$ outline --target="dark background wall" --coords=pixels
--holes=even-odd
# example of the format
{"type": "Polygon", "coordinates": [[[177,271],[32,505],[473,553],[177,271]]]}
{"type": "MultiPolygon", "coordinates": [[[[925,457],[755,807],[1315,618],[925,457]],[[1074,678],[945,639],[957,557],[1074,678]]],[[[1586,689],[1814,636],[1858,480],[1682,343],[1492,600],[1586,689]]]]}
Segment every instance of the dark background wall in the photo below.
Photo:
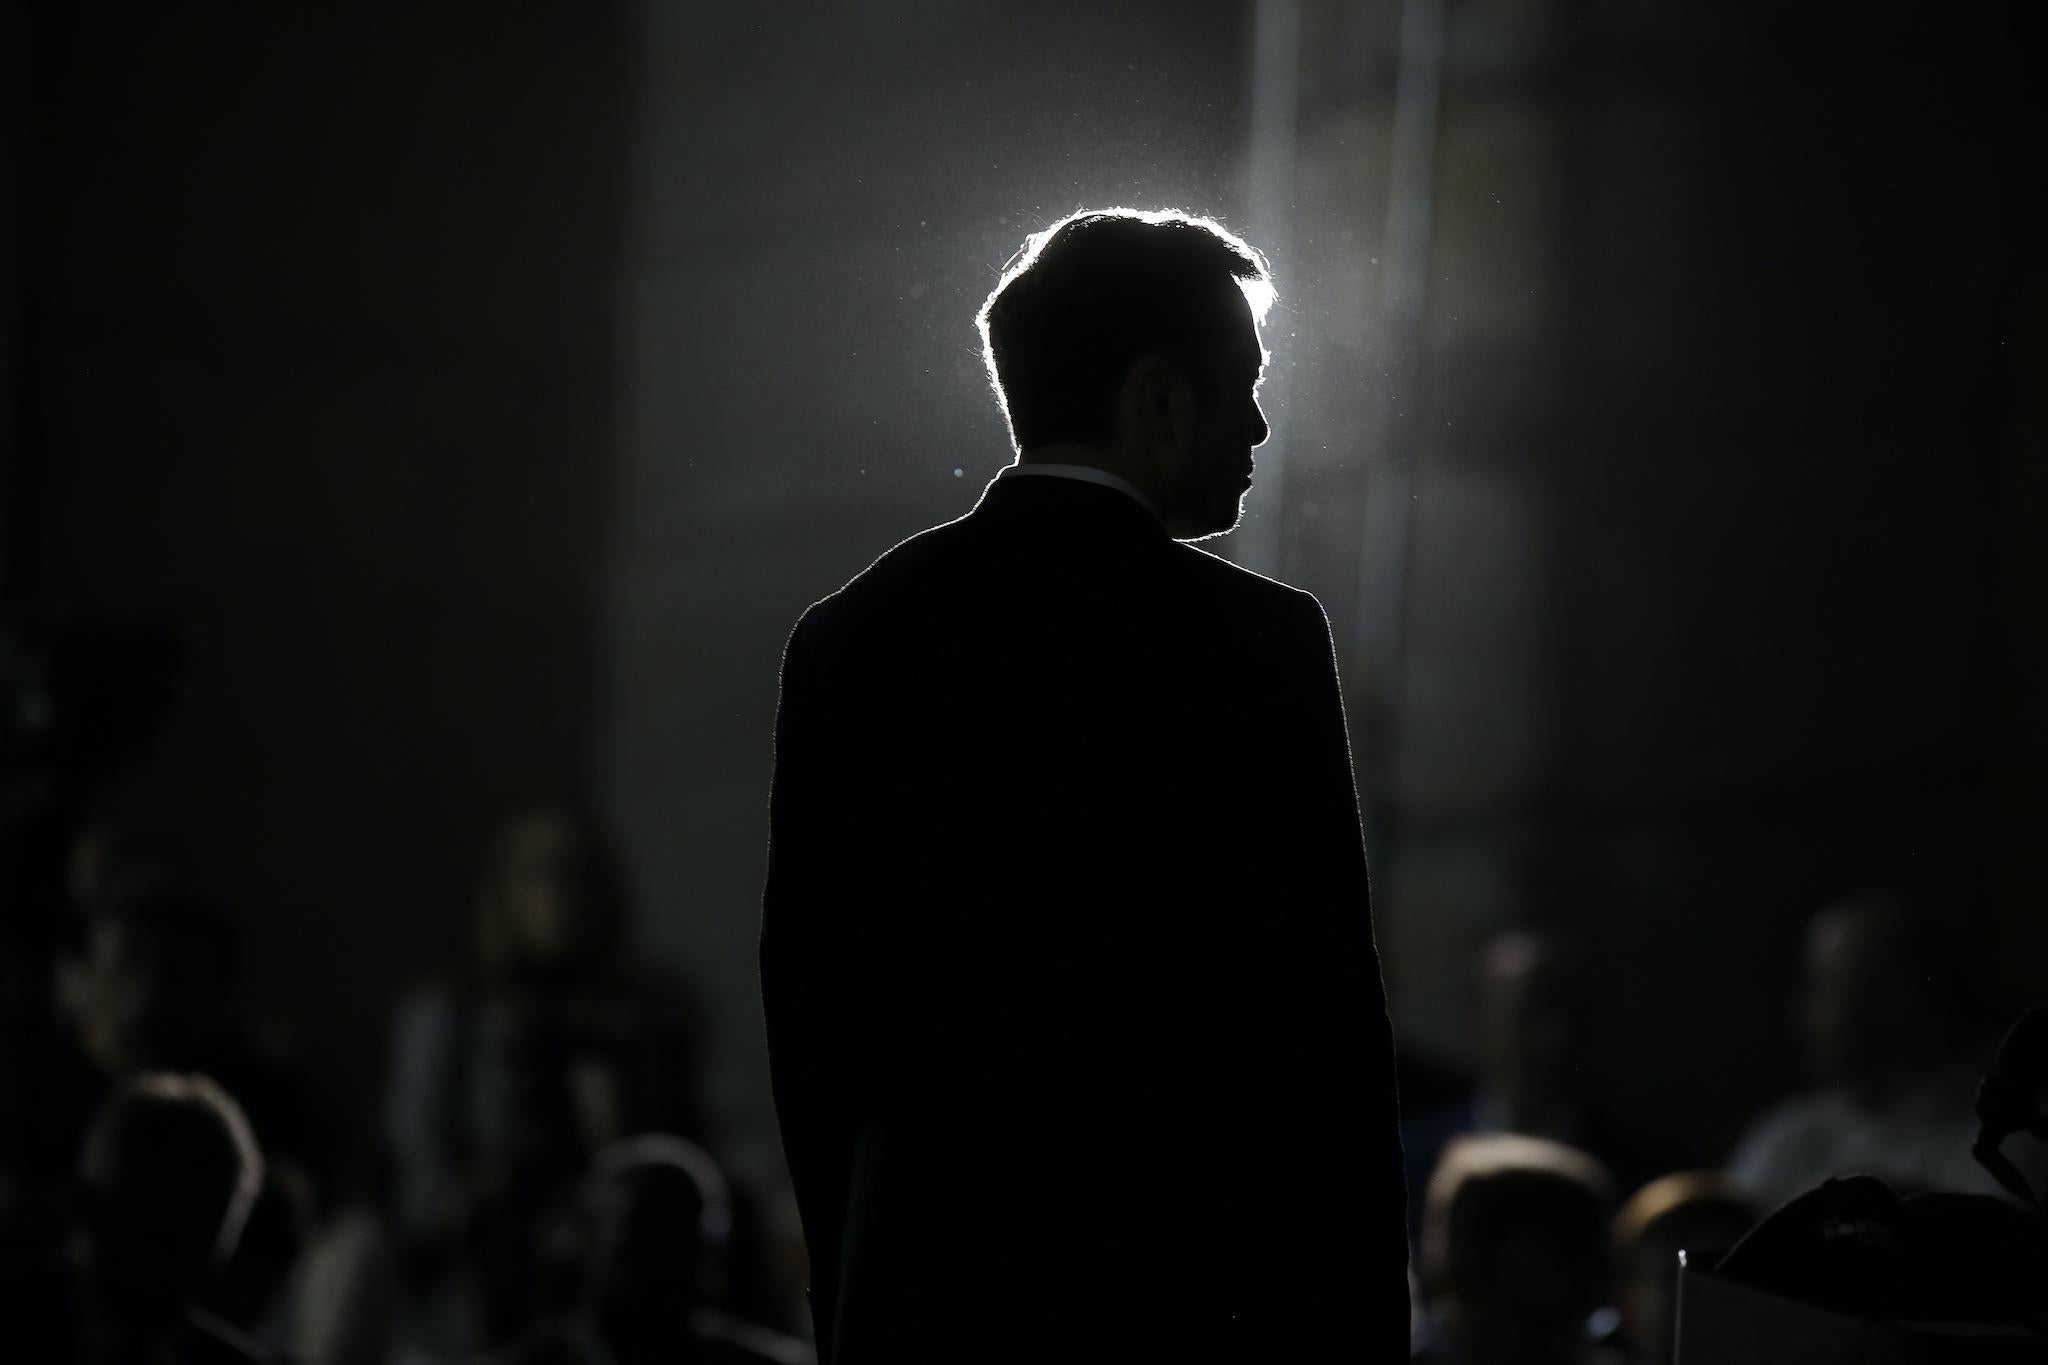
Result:
{"type": "Polygon", "coordinates": [[[1426,174],[1405,190],[1428,216],[1427,247],[1400,260],[1404,157],[1396,94],[1420,62],[1396,5],[1307,4],[1298,222],[1320,341],[1302,365],[1296,430],[1365,432],[1364,449],[1299,450],[1287,468],[1290,571],[1347,616],[1363,780],[1380,801],[1384,926],[1410,1044],[1463,1052],[1474,944],[1505,924],[1547,924],[1580,939],[1602,984],[1604,1079],[1690,1117],[1713,1139],[1801,1077],[1788,1016],[1804,920],[1824,900],[1881,884],[1920,889],[1975,951],[1987,1023],[2048,988],[2036,824],[2040,799],[2040,275],[2017,170],[2040,144],[2023,92],[2018,12],[1976,4],[1934,23],[1910,7],[1471,3],[1441,10],[1440,97],[1426,174]],[[1407,505],[1405,560],[1375,560],[1374,545],[1400,529],[1407,505]]]}
{"type": "Polygon", "coordinates": [[[1913,7],[1786,4],[1732,14],[1720,6],[1684,6],[1653,24],[1593,4],[1563,7],[1554,80],[1564,139],[1557,224],[1560,308],[1550,350],[1552,390],[1582,397],[1540,435],[1564,501],[1553,641],[1555,793],[1531,870],[1557,915],[1614,945],[1616,1011],[1645,1022],[1673,1012],[1712,1023],[1668,1045],[1645,1029],[1616,1030],[1610,1052],[1618,1074],[1671,1075],[1698,1117],[1741,1110],[1800,1078],[1781,1020],[1804,915],[1821,900],[1877,884],[1917,888],[1975,950],[1987,1017],[2048,994],[2048,935],[2028,847],[2008,843],[2003,772],[2024,716],[2042,704],[2010,687],[2017,653],[2039,647],[2010,610],[2045,585],[2021,570],[2000,518],[2017,476],[2043,453],[2019,428],[2024,351],[2038,346],[2042,316],[2022,311],[2030,236],[2015,175],[2027,137],[2013,8],[1964,4],[1932,24],[1913,7]]]}
{"type": "Polygon", "coordinates": [[[1285,415],[1247,529],[1218,548],[1316,591],[1336,623],[1378,866],[1380,924],[1404,1039],[1454,1059],[1465,1050],[1470,948],[1507,923],[1576,931],[1604,983],[1603,1076],[1693,1119],[1714,1139],[1798,1077],[1785,1009],[1801,923],[1825,896],[1898,876],[1935,885],[1981,951],[1993,1007],[2042,992],[2048,879],[2034,848],[2048,809],[2041,276],[2018,191],[2041,148],[2022,95],[2023,37],[1991,3],[1937,22],[1907,8],[1467,2],[1447,6],[1425,143],[1396,128],[1422,62],[1395,3],[952,5],[901,2],[789,8],[654,4],[213,14],[52,5],[1,20],[0,171],[11,191],[0,209],[0,600],[171,622],[186,639],[182,700],[157,752],[112,797],[122,819],[193,846],[241,893],[266,1008],[329,1059],[339,1106],[373,1095],[392,991],[462,960],[474,861],[491,820],[538,789],[591,791],[623,840],[648,945],[694,977],[717,1011],[713,1100],[736,1122],[768,1119],[752,966],[778,658],[794,616],[905,535],[961,513],[1008,455],[970,316],[1023,234],[1084,203],[1181,204],[1264,234],[1284,272],[1272,325],[1285,415]]]}
{"type": "Polygon", "coordinates": [[[14,611],[53,606],[176,628],[186,657],[178,704],[157,751],[109,797],[122,824],[215,868],[241,902],[259,1009],[289,1025],[326,1061],[335,1108],[358,1126],[375,1094],[390,995],[407,980],[463,960],[477,851],[490,823],[532,791],[584,784],[591,736],[594,569],[616,425],[616,292],[630,115],[626,16],[615,6],[307,10],[73,5],[40,6],[28,28],[30,85],[9,113],[18,143],[1,590],[14,611]]]}

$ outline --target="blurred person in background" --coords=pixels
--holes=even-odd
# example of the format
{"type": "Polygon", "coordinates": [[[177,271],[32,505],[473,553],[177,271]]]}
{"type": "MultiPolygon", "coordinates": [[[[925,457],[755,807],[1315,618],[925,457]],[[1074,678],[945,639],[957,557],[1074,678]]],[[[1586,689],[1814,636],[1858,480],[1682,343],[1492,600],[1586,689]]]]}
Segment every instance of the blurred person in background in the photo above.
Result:
{"type": "Polygon", "coordinates": [[[1411,1172],[1411,1228],[1420,1229],[1423,1192],[1442,1153],[1455,1138],[1470,1134],[1510,1133],[1547,1138],[1587,1152],[1601,1163],[1623,1197],[1657,1176],[1695,1164],[1696,1153],[1681,1132],[1659,1115],[1591,1094],[1584,1071],[1590,1002],[1583,970],[1569,945],[1551,935],[1518,931],[1490,939],[1480,954],[1475,1030],[1478,1044],[1478,1074],[1468,1090],[1431,1108],[1411,1110],[1403,1125],[1403,1142],[1411,1172]]]}
{"type": "Polygon", "coordinates": [[[1592,1157],[1558,1143],[1515,1134],[1459,1137],[1445,1151],[1427,1187],[1421,1242],[1421,1281],[1431,1303],[1414,1359],[1429,1365],[1623,1365],[1620,1353],[1593,1340],[1588,1322],[1608,1299],[1611,1181],[1592,1157]]]}
{"type": "Polygon", "coordinates": [[[23,1251],[57,1236],[65,1220],[64,1196],[73,1181],[78,1143],[99,1099],[98,1088],[58,1010],[53,991],[61,949],[75,932],[73,881],[87,815],[110,778],[140,757],[154,737],[175,689],[179,652],[173,635],[152,627],[118,628],[57,611],[0,626],[0,1254],[23,1251]]]}
{"type": "Polygon", "coordinates": [[[60,1253],[16,1263],[0,1279],[0,1348],[8,1359],[47,1365],[231,1365],[279,1358],[201,1306],[234,1255],[262,1183],[262,1158],[241,1109],[225,1091],[204,1077],[144,1072],[118,1084],[89,1131],[80,1161],[81,1200],[76,1234],[60,1253]]]}
{"type": "Polygon", "coordinates": [[[733,1221],[727,1185],[715,1161],[703,1148],[674,1137],[650,1135],[619,1142],[599,1155],[561,1232],[569,1240],[575,1290],[569,1311],[537,1328],[499,1358],[503,1365],[811,1365],[814,1354],[802,1343],[723,1312],[715,1306],[724,1293],[725,1258],[733,1221]]]}
{"type": "Polygon", "coordinates": [[[1761,1218],[1761,1210],[1737,1189],[1723,1172],[1691,1171],[1666,1175],[1641,1188],[1625,1204],[1613,1223],[1620,1330],[1633,1359],[1645,1365],[1671,1365],[1675,1361],[1680,1252],[1695,1258],[1716,1256],[1734,1246],[1761,1218]]]}
{"type": "Polygon", "coordinates": [[[476,910],[476,961],[457,982],[420,989],[401,1002],[395,1017],[384,1124],[392,1216],[404,1251],[407,1289],[403,1340],[426,1356],[456,1356],[500,1345],[530,1322],[536,1302],[538,1237],[543,1213],[581,1178],[595,1152],[633,1131],[701,1132],[697,1087],[704,1021],[686,991],[633,960],[620,872],[591,819],[560,804],[527,809],[505,825],[487,851],[476,910]]]}
{"type": "Polygon", "coordinates": [[[1863,895],[1826,908],[1812,919],[1806,941],[1799,1021],[1815,1089],[1789,1098],[1754,1120],[1739,1140],[1727,1166],[1738,1186],[1768,1209],[1837,1175],[1862,1173],[1880,1176],[1902,1193],[1938,1191],[2002,1194],[2002,1189],[1970,1153],[1978,1128],[1974,1102],[1982,1064],[1965,1023],[1967,988],[1954,948],[1933,926],[1922,909],[1895,895],[1863,895]]]}
{"type": "Polygon", "coordinates": [[[226,1088],[249,1117],[269,1161],[285,1161],[300,1169],[295,1178],[312,1179],[320,1167],[318,1126],[310,1093],[283,1047],[251,1026],[242,1003],[243,951],[233,911],[219,891],[204,879],[169,864],[137,864],[110,874],[83,911],[83,930],[73,977],[75,1023],[83,1051],[103,1076],[117,1078],[145,1070],[201,1071],[226,1088]]]}
{"type": "Polygon", "coordinates": [[[60,811],[33,797],[10,804],[5,783],[0,781],[0,1257],[28,1252],[61,1235],[68,1216],[66,1197],[73,1182],[79,1143],[97,1104],[101,1088],[54,999],[55,963],[71,909],[63,886],[70,822],[60,811]]]}
{"type": "Polygon", "coordinates": [[[206,881],[168,864],[141,863],[108,872],[84,910],[76,961],[70,966],[70,1005],[82,1052],[108,1084],[145,1071],[203,1074],[221,1087],[245,1114],[265,1159],[259,1193],[233,1258],[209,1292],[208,1307],[238,1327],[281,1344],[289,1338],[289,1278],[323,1217],[324,1150],[311,1094],[285,1050],[251,1026],[242,1007],[241,942],[230,906],[206,881]]]}

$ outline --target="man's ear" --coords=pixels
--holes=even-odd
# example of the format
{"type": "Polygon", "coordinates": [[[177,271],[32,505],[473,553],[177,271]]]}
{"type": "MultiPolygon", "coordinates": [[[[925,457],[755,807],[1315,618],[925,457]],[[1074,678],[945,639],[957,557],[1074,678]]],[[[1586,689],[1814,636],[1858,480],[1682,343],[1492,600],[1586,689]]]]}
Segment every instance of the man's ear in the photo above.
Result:
{"type": "Polygon", "coordinates": [[[1186,441],[1192,426],[1192,391],[1180,369],[1159,354],[1150,352],[1138,356],[1127,374],[1124,387],[1126,409],[1140,444],[1148,450],[1176,450],[1186,441]]]}

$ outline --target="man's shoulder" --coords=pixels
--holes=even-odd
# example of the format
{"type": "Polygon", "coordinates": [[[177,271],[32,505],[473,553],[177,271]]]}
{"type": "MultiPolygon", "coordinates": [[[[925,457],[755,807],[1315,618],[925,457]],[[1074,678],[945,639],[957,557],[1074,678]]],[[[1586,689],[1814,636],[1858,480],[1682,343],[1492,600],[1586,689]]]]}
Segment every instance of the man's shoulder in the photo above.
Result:
{"type": "Polygon", "coordinates": [[[946,575],[948,557],[959,552],[967,521],[965,516],[918,531],[889,547],[835,591],[811,603],[798,617],[791,632],[823,637],[844,629],[849,620],[885,607],[900,599],[902,591],[940,580],[946,575]]]}
{"type": "MultiPolygon", "coordinates": [[[[834,592],[808,605],[795,624],[790,635],[803,634],[822,646],[931,592],[957,588],[960,562],[978,553],[969,516],[924,529],[891,546],[834,592]]],[[[1172,541],[1163,560],[1169,591],[1208,600],[1215,611],[1291,621],[1320,636],[1328,630],[1327,617],[1315,595],[1186,542],[1172,541]]]]}
{"type": "Polygon", "coordinates": [[[1226,595],[1262,610],[1308,615],[1311,611],[1319,622],[1325,620],[1319,600],[1311,593],[1246,567],[1194,544],[1177,541],[1172,544],[1172,562],[1180,575],[1200,588],[1226,595]]]}

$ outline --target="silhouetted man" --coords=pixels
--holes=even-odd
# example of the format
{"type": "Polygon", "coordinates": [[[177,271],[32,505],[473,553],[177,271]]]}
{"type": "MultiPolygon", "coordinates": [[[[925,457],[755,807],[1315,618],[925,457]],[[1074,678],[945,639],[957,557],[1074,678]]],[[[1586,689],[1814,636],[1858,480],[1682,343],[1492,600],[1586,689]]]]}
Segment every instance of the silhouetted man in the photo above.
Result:
{"type": "Polygon", "coordinates": [[[1405,1359],[1408,1316],[1402,1183],[1390,1032],[1368,910],[1367,874],[1331,636],[1316,599],[1182,543],[1231,530],[1267,428],[1254,396],[1264,360],[1256,320],[1273,293],[1258,253],[1211,223],[1174,214],[1081,213],[1032,238],[983,308],[984,349],[1020,455],[964,517],[906,540],[798,621],[784,656],[761,962],[775,1097],[812,1259],[813,1313],[825,1365],[961,1360],[1405,1359]]]}

